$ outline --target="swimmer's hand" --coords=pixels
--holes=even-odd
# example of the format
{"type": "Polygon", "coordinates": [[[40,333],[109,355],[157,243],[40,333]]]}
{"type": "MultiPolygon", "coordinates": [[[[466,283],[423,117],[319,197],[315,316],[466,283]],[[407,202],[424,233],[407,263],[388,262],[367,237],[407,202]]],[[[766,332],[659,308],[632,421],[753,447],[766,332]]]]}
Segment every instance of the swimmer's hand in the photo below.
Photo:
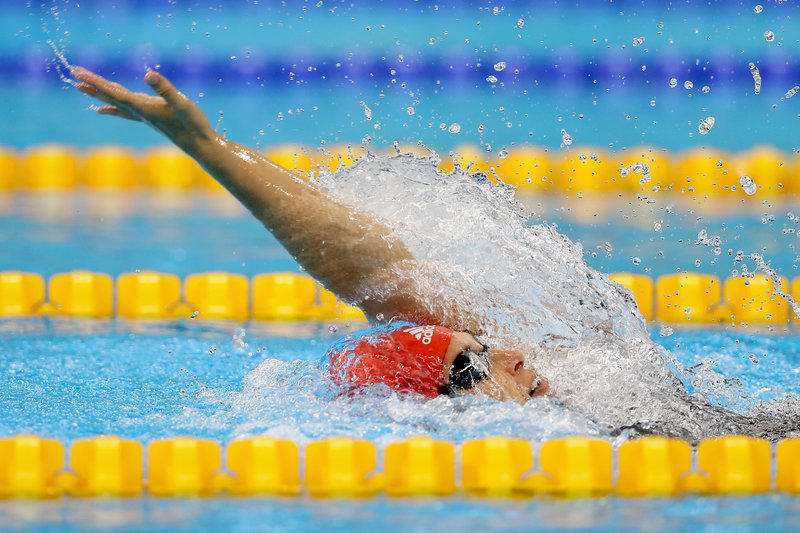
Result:
{"type": "Polygon", "coordinates": [[[111,115],[135,121],[145,122],[164,134],[178,146],[190,153],[196,153],[206,143],[216,137],[207,118],[197,105],[179,91],[161,74],[152,70],[147,72],[144,80],[158,96],[133,91],[118,83],[112,82],[82,67],[74,67],[71,72],[72,76],[78,82],[76,86],[78,90],[107,104],[97,108],[98,114],[111,115]]]}

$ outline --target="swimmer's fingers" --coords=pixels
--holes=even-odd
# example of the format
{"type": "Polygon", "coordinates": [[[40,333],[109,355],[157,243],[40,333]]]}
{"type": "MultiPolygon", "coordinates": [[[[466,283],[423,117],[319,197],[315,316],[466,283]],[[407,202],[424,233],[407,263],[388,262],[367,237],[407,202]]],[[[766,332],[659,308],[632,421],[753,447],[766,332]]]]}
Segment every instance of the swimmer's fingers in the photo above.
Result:
{"type": "Polygon", "coordinates": [[[77,90],[104,102],[113,105],[115,101],[97,90],[97,88],[89,84],[84,82],[80,82],[75,86],[77,90]]]}
{"type": "Polygon", "coordinates": [[[116,116],[122,118],[134,121],[138,121],[141,122],[141,118],[113,105],[100,106],[97,110],[99,114],[116,116]]]}
{"type": "Polygon", "coordinates": [[[107,104],[106,106],[102,106],[97,109],[98,113],[112,115],[132,120],[141,121],[141,117],[137,116],[131,111],[122,107],[120,103],[97,90],[95,87],[84,82],[75,85],[78,90],[107,104]]]}
{"type": "Polygon", "coordinates": [[[144,80],[152,89],[156,93],[172,108],[176,110],[184,110],[189,102],[187,98],[170,83],[168,79],[158,72],[150,70],[145,75],[144,80]]]}
{"type": "Polygon", "coordinates": [[[91,95],[105,102],[115,105],[121,104],[135,107],[135,102],[137,95],[122,85],[108,80],[88,70],[81,67],[74,67],[71,72],[73,77],[80,82],[77,87],[81,91],[91,95]]]}

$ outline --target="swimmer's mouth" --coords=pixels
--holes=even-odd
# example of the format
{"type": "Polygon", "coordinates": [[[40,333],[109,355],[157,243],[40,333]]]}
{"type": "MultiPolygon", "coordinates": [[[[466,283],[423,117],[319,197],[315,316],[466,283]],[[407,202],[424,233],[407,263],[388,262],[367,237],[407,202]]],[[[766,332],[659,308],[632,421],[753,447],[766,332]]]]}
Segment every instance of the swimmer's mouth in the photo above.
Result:
{"type": "Polygon", "coordinates": [[[534,379],[529,395],[531,398],[541,396],[547,393],[549,389],[549,384],[546,379],[538,376],[534,379]]]}

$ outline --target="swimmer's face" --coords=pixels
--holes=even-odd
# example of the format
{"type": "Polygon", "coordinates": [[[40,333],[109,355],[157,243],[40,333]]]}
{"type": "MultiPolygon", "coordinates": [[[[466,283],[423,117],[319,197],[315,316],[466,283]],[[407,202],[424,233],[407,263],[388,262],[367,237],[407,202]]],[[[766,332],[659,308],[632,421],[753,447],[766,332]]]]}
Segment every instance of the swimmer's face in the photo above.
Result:
{"type": "Polygon", "coordinates": [[[473,389],[468,389],[464,392],[479,391],[501,401],[516,401],[524,404],[532,397],[546,394],[549,389],[548,382],[537,374],[534,370],[526,367],[523,353],[518,350],[489,348],[486,352],[484,346],[470,334],[465,332],[454,332],[444,360],[445,368],[445,375],[450,376],[451,367],[459,354],[469,351],[478,354],[485,354],[485,359],[488,372],[485,378],[478,381],[473,389]]]}

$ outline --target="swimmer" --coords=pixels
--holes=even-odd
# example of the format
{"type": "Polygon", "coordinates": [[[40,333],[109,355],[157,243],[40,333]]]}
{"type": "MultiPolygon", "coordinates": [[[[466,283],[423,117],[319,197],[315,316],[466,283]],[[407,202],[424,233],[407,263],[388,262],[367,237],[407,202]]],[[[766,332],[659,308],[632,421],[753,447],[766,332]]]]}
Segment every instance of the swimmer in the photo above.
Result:
{"type": "Polygon", "coordinates": [[[332,378],[349,392],[371,385],[383,384],[401,393],[414,393],[429,397],[479,392],[502,401],[524,402],[549,392],[548,381],[527,365],[523,352],[512,347],[489,346],[476,335],[482,328],[474,317],[454,315],[445,302],[420,301],[411,288],[414,280],[411,274],[404,278],[402,273],[416,271],[416,260],[391,229],[373,217],[334,198],[318,187],[267,159],[257,151],[235,143],[214,131],[200,108],[177,89],[162,74],[149,70],[143,79],[156,95],[134,92],[81,67],[70,69],[78,90],[103,102],[96,112],[148,124],[193,158],[263,223],[307,272],[340,298],[361,308],[368,317],[384,317],[385,323],[338,343],[329,353],[332,378]]]}
{"type": "MultiPolygon", "coordinates": [[[[502,401],[523,402],[549,393],[549,382],[526,364],[526,354],[512,346],[492,346],[479,335],[491,327],[466,305],[454,310],[450,302],[419,296],[416,277],[427,274],[425,262],[417,260],[392,229],[375,217],[341,201],[251,149],[233,142],[215,132],[200,109],[158,72],[148,71],[143,79],[156,95],[137,93],[78,66],[70,71],[78,90],[103,102],[97,112],[149,124],[197,161],[259,219],[307,272],[343,300],[358,306],[370,317],[378,317],[374,328],[338,342],[329,352],[331,377],[347,395],[369,386],[384,385],[400,393],[414,393],[428,398],[480,393],[502,401]]],[[[800,417],[755,411],[749,415],[735,413],[688,393],[676,375],[652,374],[666,379],[659,396],[639,397],[637,404],[623,404],[627,414],[608,426],[613,435],[626,430],[634,434],[655,433],[693,440],[722,433],[740,433],[775,439],[800,435],[800,417]],[[640,404],[648,407],[645,417],[636,414],[640,404]]]]}

